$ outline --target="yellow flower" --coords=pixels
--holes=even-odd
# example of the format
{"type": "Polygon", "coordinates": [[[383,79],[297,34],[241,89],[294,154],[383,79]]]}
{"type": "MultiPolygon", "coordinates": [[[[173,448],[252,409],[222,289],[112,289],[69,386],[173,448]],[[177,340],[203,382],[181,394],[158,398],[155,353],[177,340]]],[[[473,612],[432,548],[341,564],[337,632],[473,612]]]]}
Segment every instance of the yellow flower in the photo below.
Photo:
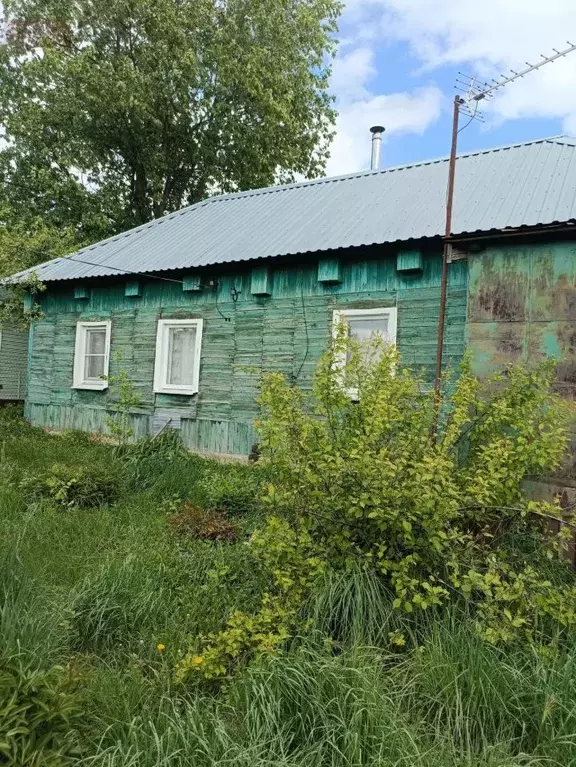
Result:
{"type": "Polygon", "coordinates": [[[193,663],[196,665],[200,665],[203,661],[203,657],[198,655],[193,658],[193,663]]]}
{"type": "Polygon", "coordinates": [[[161,643],[156,644],[156,648],[159,652],[163,652],[165,649],[165,645],[161,643]]]}

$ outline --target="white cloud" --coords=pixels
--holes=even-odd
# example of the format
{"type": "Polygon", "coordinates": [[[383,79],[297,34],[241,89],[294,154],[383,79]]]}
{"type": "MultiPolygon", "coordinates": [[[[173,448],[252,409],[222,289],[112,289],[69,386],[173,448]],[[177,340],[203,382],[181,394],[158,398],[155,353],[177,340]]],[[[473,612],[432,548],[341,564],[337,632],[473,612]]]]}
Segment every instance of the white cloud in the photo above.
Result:
{"type": "MultiPolygon", "coordinates": [[[[471,74],[491,78],[523,67],[526,60],[536,64],[542,54],[551,54],[554,48],[567,48],[566,38],[576,38],[576,15],[573,0],[474,0],[355,0],[355,15],[360,12],[376,21],[381,34],[396,40],[401,39],[410,43],[413,56],[430,70],[445,64],[461,66],[471,74]]],[[[561,118],[566,131],[576,127],[576,51],[500,91],[490,103],[482,107],[497,121],[530,117],[561,118]]]]}
{"type": "MultiPolygon", "coordinates": [[[[336,136],[331,148],[331,155],[327,165],[327,175],[339,175],[368,168],[370,163],[370,126],[383,123],[386,128],[383,144],[390,134],[402,132],[420,134],[439,116],[442,97],[440,90],[432,86],[417,89],[410,93],[373,93],[369,86],[377,72],[374,49],[368,44],[354,47],[354,37],[344,43],[333,67],[332,88],[337,97],[338,117],[336,127],[336,136]]],[[[357,20],[362,23],[360,16],[357,20]]]]}
{"type": "MultiPolygon", "coordinates": [[[[551,54],[554,48],[567,48],[566,38],[576,42],[576,6],[572,0],[420,0],[347,0],[344,16],[346,40],[334,67],[333,89],[336,94],[339,113],[337,131],[328,168],[330,174],[343,173],[368,167],[370,150],[368,128],[375,123],[386,125],[388,135],[396,133],[423,133],[439,116],[443,98],[436,87],[429,86],[406,93],[378,93],[369,87],[377,72],[375,52],[382,43],[400,41],[409,44],[415,67],[428,76],[441,66],[457,67],[472,75],[488,79],[524,66],[526,61],[536,62],[541,54],[551,54]]],[[[482,109],[489,123],[497,124],[508,120],[535,117],[559,119],[566,133],[576,133],[576,52],[499,91],[491,101],[482,103],[482,109]]]]}
{"type": "MultiPolygon", "coordinates": [[[[422,134],[427,127],[439,117],[441,108],[442,95],[438,88],[431,86],[415,90],[411,93],[380,94],[375,96],[367,95],[344,102],[340,106],[337,124],[337,134],[331,149],[331,155],[327,168],[328,175],[343,174],[369,168],[371,146],[369,129],[372,125],[381,124],[385,126],[384,145],[388,136],[400,133],[411,133],[422,134]]],[[[384,160],[382,164],[386,165],[384,148],[384,160]]]]}
{"type": "Polygon", "coordinates": [[[366,89],[366,84],[377,72],[374,62],[374,51],[368,47],[360,47],[340,56],[334,61],[332,77],[332,88],[338,95],[339,100],[346,101],[364,97],[369,94],[366,89]]]}

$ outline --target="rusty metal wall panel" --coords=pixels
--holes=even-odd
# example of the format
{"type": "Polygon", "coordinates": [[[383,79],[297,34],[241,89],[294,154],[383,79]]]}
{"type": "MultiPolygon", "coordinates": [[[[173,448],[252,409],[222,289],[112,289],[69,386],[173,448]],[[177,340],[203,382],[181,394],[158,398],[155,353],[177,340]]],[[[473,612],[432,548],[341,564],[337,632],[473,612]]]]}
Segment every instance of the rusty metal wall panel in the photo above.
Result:
{"type": "MultiPolygon", "coordinates": [[[[511,363],[529,363],[552,357],[558,360],[558,389],[567,399],[576,400],[576,242],[559,242],[554,244],[500,247],[492,247],[469,258],[469,290],[467,320],[467,338],[476,373],[484,375],[503,369],[511,363]]],[[[576,434],[559,475],[563,484],[576,486],[576,434]]]]}

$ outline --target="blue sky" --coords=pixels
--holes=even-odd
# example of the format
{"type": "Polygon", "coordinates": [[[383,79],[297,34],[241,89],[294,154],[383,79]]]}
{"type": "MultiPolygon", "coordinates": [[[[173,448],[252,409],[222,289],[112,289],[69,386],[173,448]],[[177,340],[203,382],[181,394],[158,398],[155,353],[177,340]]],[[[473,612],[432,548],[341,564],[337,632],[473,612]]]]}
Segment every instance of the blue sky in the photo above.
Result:
{"type": "MultiPolygon", "coordinates": [[[[567,48],[567,39],[576,42],[576,0],[400,0],[347,0],[340,26],[340,47],[334,66],[332,85],[339,117],[327,171],[328,176],[364,169],[369,166],[370,142],[369,126],[380,123],[387,128],[382,151],[381,167],[446,155],[449,147],[453,88],[459,70],[485,80],[539,59],[539,54],[551,54],[553,48],[567,48]]],[[[483,148],[564,133],[576,135],[576,52],[502,89],[492,101],[483,105],[484,123],[472,122],[460,135],[459,150],[483,148]]]]}

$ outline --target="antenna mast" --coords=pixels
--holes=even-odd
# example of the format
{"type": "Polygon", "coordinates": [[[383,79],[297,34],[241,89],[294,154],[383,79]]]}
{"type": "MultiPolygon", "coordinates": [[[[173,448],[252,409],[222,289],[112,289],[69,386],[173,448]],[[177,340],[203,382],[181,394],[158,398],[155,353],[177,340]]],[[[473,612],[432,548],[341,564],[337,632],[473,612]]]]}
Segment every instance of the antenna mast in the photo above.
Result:
{"type": "Polygon", "coordinates": [[[576,44],[568,42],[569,47],[561,51],[553,49],[554,53],[548,57],[541,55],[542,60],[533,65],[526,61],[526,68],[520,71],[510,70],[511,75],[501,75],[499,79],[494,79],[489,83],[479,83],[474,79],[458,73],[466,81],[458,80],[457,90],[462,91],[464,95],[456,95],[454,99],[451,150],[449,159],[444,238],[439,319],[434,390],[435,406],[435,414],[432,435],[436,437],[439,410],[447,296],[448,266],[451,260],[451,236],[458,135],[463,128],[459,128],[460,113],[468,114],[470,120],[481,119],[478,113],[478,103],[493,96],[495,91],[560,58],[576,50],[576,44]]]}

